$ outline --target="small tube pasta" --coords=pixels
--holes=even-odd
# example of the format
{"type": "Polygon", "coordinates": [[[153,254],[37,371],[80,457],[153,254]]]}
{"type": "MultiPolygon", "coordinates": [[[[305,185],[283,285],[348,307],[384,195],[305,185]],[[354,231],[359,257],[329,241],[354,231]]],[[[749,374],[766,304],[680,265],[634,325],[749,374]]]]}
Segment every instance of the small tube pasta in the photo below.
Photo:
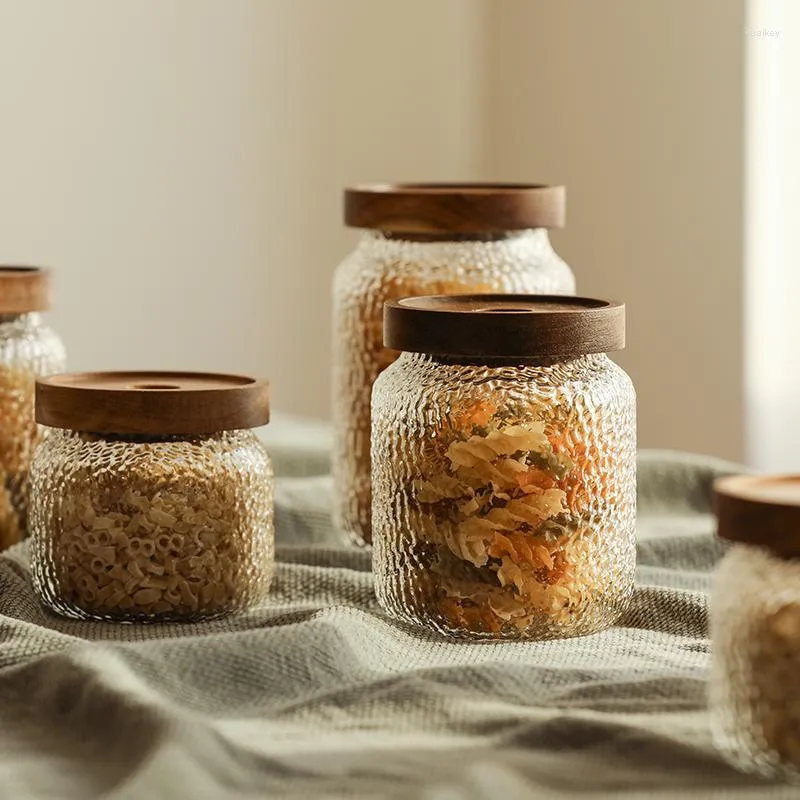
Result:
{"type": "Polygon", "coordinates": [[[69,470],[68,477],[56,475],[48,481],[59,489],[44,495],[36,514],[35,558],[44,574],[37,588],[50,607],[71,617],[147,621],[208,618],[253,604],[265,596],[272,576],[274,553],[271,464],[251,431],[237,431],[204,438],[154,437],[105,438],[51,428],[51,462],[39,467],[35,480],[43,483],[48,470],[69,470]],[[219,453],[240,454],[246,463],[235,465],[219,453]]]}

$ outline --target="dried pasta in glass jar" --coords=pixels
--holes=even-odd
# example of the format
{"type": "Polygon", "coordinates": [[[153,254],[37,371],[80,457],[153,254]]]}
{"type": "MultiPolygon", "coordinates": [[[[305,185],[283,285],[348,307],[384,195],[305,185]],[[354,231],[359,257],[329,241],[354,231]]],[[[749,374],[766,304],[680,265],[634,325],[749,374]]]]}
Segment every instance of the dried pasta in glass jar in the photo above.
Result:
{"type": "Polygon", "coordinates": [[[273,475],[270,459],[252,428],[265,424],[269,416],[267,384],[253,378],[217,374],[113,372],[57,375],[36,382],[36,415],[46,432],[34,455],[31,471],[32,570],[36,591],[46,606],[63,615],[78,618],[133,621],[180,621],[215,617],[255,605],[266,597],[274,568],[273,475]]]}
{"type": "Polygon", "coordinates": [[[333,290],[333,414],[335,435],[333,459],[335,524],[358,545],[371,543],[370,436],[370,404],[373,381],[400,353],[383,345],[383,302],[407,296],[475,292],[574,294],[576,284],[571,270],[552,248],[547,229],[564,226],[565,194],[562,186],[487,184],[396,184],[356,187],[345,191],[345,223],[365,230],[357,246],[336,271],[333,290]]]}
{"type": "Polygon", "coordinates": [[[624,306],[587,298],[477,295],[412,298],[386,303],[386,345],[404,352],[377,380],[373,392],[372,455],[375,586],[379,602],[394,616],[444,633],[477,638],[552,638],[590,633],[613,623],[625,608],[633,591],[635,562],[635,394],[628,376],[604,354],[624,346],[624,306]]]}
{"type": "Polygon", "coordinates": [[[741,770],[800,783],[800,690],[797,677],[800,670],[800,476],[751,476],[741,475],[718,479],[715,488],[718,535],[733,544],[716,569],[711,602],[712,663],[709,700],[714,741],[726,758],[741,770]]]}
{"type": "Polygon", "coordinates": [[[34,416],[34,388],[36,377],[65,369],[65,351],[60,339],[41,322],[40,313],[49,307],[49,271],[40,268],[0,266],[0,551],[24,539],[27,532],[29,469],[31,456],[38,432],[34,416]]]}

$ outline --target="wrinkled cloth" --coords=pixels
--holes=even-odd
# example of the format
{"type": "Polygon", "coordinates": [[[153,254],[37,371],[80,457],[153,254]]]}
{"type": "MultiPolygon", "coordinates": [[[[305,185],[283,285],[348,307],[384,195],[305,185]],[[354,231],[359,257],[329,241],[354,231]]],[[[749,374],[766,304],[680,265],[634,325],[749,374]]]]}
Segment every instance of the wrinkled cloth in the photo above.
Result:
{"type": "Polygon", "coordinates": [[[712,745],[706,701],[709,654],[707,615],[710,574],[725,548],[713,538],[709,502],[711,480],[737,467],[714,459],[644,451],[639,460],[638,583],[630,609],[615,628],[585,638],[537,643],[470,643],[442,638],[390,620],[377,606],[371,582],[369,553],[346,546],[329,521],[332,492],[327,445],[318,438],[298,435],[295,461],[286,425],[277,448],[276,518],[279,562],[271,599],[248,614],[202,624],[118,625],[62,620],[42,610],[32,591],[25,543],[0,558],[0,798],[306,798],[423,798],[427,800],[475,800],[526,797],[608,797],[773,798],[798,796],[796,790],[739,773],[725,764],[712,745]]]}

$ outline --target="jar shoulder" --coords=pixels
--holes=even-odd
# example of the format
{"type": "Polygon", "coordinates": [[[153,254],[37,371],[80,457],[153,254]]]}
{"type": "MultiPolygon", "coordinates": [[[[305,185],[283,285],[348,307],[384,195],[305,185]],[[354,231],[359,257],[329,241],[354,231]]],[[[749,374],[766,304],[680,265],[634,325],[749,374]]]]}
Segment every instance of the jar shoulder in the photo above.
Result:
{"type": "Polygon", "coordinates": [[[535,365],[490,366],[442,363],[425,356],[404,354],[377,377],[374,390],[376,395],[400,396],[405,395],[428,396],[432,399],[449,396],[456,392],[504,395],[528,392],[535,395],[553,396],[555,392],[572,393],[577,397],[596,393],[606,396],[610,393],[634,404],[636,397],[633,383],[626,371],[603,353],[555,364],[539,366],[535,365]]]}
{"type": "Polygon", "coordinates": [[[66,351],[62,340],[49,326],[37,321],[15,321],[0,323],[0,366],[28,368],[38,374],[61,371],[66,367],[66,351]]]}
{"type": "Polygon", "coordinates": [[[431,290],[452,291],[460,283],[482,287],[487,290],[574,294],[575,280],[571,268],[551,247],[548,240],[533,233],[508,240],[424,243],[365,238],[341,261],[334,274],[334,294],[343,297],[373,292],[378,293],[394,288],[414,293],[416,282],[432,282],[431,290]]]}
{"type": "Polygon", "coordinates": [[[272,462],[264,445],[254,432],[249,430],[224,432],[210,436],[202,437],[160,439],[108,437],[44,427],[35,453],[32,470],[83,468],[96,466],[143,469],[179,464],[190,469],[193,463],[198,471],[212,471],[218,467],[226,471],[231,465],[246,471],[256,471],[270,478],[273,474],[272,462]]]}

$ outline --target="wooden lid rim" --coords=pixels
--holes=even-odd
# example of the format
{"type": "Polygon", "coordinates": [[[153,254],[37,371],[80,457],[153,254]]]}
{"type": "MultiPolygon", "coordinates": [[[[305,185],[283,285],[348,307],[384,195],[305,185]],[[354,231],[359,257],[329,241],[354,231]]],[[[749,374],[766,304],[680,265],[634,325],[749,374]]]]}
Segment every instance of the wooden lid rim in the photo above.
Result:
{"type": "Polygon", "coordinates": [[[248,376],[204,373],[155,371],[131,371],[123,372],[65,373],[36,380],[35,414],[37,422],[46,426],[94,433],[144,435],[192,435],[253,428],[266,424],[269,419],[269,389],[266,381],[248,376]]]}
{"type": "Polygon", "coordinates": [[[727,541],[762,547],[783,558],[800,558],[800,475],[735,475],[717,479],[714,484],[714,505],[717,521],[717,536],[727,541]],[[790,502],[779,499],[783,488],[796,488],[797,502],[790,502]]]}
{"type": "Polygon", "coordinates": [[[394,233],[452,235],[479,235],[534,228],[559,228],[565,225],[565,188],[561,186],[537,184],[485,183],[381,183],[351,186],[344,190],[344,223],[351,227],[380,230],[394,233]]]}
{"type": "Polygon", "coordinates": [[[22,314],[48,310],[50,306],[50,270],[45,268],[19,265],[0,265],[0,314],[22,314]]]}
{"type": "Polygon", "coordinates": [[[625,304],[601,299],[558,295],[524,295],[479,294],[475,295],[447,295],[405,298],[386,302],[384,309],[384,346],[397,350],[444,356],[460,356],[474,358],[526,358],[572,356],[621,350],[625,345],[625,304]]]}

